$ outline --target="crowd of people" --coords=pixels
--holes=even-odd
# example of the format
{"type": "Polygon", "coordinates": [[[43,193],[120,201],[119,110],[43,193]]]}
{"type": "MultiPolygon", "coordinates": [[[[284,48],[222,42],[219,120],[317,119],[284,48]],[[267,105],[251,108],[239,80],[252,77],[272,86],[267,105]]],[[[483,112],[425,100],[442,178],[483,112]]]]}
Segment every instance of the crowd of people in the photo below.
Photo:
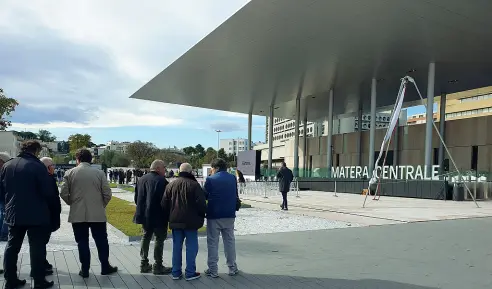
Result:
{"type": "Polygon", "coordinates": [[[164,162],[156,159],[151,165],[150,173],[139,179],[135,188],[135,196],[136,210],[134,222],[142,225],[144,233],[141,242],[141,260],[140,269],[142,273],[167,274],[171,273],[174,280],[184,278],[189,281],[200,278],[200,274],[196,268],[196,257],[198,253],[198,230],[203,227],[206,218],[206,226],[208,257],[208,269],[203,273],[213,278],[218,278],[218,250],[219,236],[222,235],[225,255],[229,275],[234,276],[239,272],[236,262],[234,227],[236,212],[241,206],[237,190],[237,181],[235,177],[227,172],[226,162],[221,159],[215,159],[212,163],[212,174],[207,178],[203,187],[199,184],[194,175],[191,165],[187,163],[181,164],[177,178],[170,183],[165,179],[166,171],[164,162]],[[171,229],[173,242],[172,255],[172,268],[163,266],[163,249],[168,227],[171,229]],[[148,254],[150,241],[155,235],[154,264],[150,264],[148,254]],[[183,243],[186,243],[186,268],[183,275],[182,266],[182,255],[183,243]]]}
{"type": "Polygon", "coordinates": [[[75,241],[78,247],[81,268],[79,275],[86,279],[89,275],[90,262],[89,233],[90,229],[97,248],[100,262],[102,275],[107,275],[117,272],[119,268],[109,265],[109,246],[107,237],[105,208],[111,198],[111,189],[103,171],[91,167],[92,155],[88,149],[81,149],[76,152],[76,167],[65,172],[63,182],[59,193],[55,170],[55,164],[51,158],[37,158],[42,149],[40,142],[34,140],[28,140],[21,143],[21,152],[18,156],[5,161],[2,155],[2,167],[0,177],[0,205],[3,209],[3,222],[8,228],[8,237],[3,260],[5,281],[4,288],[9,289],[23,287],[27,281],[19,279],[17,264],[19,254],[26,234],[28,238],[31,270],[30,275],[33,279],[35,288],[39,289],[52,287],[55,282],[46,280],[46,276],[53,274],[53,266],[46,260],[46,247],[52,233],[60,228],[61,198],[70,208],[68,221],[72,224],[75,241]]]}
{"type": "MultiPolygon", "coordinates": [[[[76,167],[65,171],[59,190],[58,185],[59,177],[53,159],[46,157],[38,158],[42,148],[37,140],[29,140],[22,143],[21,153],[12,159],[7,153],[0,153],[0,204],[1,218],[0,238],[7,241],[4,256],[4,266],[5,288],[9,289],[22,287],[27,281],[18,279],[17,261],[26,233],[30,247],[31,273],[35,288],[51,288],[55,283],[46,280],[46,276],[53,274],[53,266],[46,260],[46,247],[52,233],[60,228],[61,198],[70,208],[68,220],[71,224],[78,250],[81,267],[79,274],[82,278],[88,278],[91,258],[89,243],[89,230],[96,245],[101,266],[101,275],[110,275],[119,270],[109,263],[109,246],[107,232],[106,208],[112,196],[107,176],[104,171],[91,167],[92,155],[88,149],[81,149],[76,152],[76,167]]],[[[137,174],[134,199],[136,206],[134,222],[142,225],[143,233],[140,252],[141,260],[140,269],[141,273],[170,274],[174,280],[185,279],[190,281],[202,277],[195,266],[198,252],[198,230],[203,227],[206,219],[206,236],[208,253],[206,275],[214,278],[218,278],[218,247],[220,235],[223,241],[225,257],[229,275],[233,276],[239,273],[236,257],[234,229],[236,213],[241,207],[237,185],[245,182],[241,172],[237,171],[237,177],[227,172],[227,163],[219,158],[212,161],[212,169],[203,186],[196,179],[191,164],[183,163],[173,181],[168,183],[165,163],[161,160],[154,160],[148,173],[137,174]],[[164,266],[163,253],[164,244],[169,228],[173,239],[171,267],[164,266]],[[150,264],[148,255],[150,243],[155,236],[154,264],[150,264]],[[186,243],[186,267],[183,275],[182,264],[182,245],[186,243]]],[[[287,210],[287,196],[293,176],[292,171],[283,164],[277,175],[283,198],[282,209],[287,210]]],[[[120,171],[116,171],[112,174],[121,180],[120,171]]],[[[123,176],[128,179],[128,172],[123,176]]]]}

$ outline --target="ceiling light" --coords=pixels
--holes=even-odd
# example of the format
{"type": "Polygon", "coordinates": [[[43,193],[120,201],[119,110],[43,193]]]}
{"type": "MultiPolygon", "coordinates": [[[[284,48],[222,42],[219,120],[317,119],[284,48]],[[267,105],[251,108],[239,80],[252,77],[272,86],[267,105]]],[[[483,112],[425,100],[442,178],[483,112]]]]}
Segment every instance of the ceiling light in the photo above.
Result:
{"type": "Polygon", "coordinates": [[[459,81],[456,79],[452,79],[454,80],[448,80],[448,83],[456,83],[459,81]]]}
{"type": "Polygon", "coordinates": [[[258,111],[261,113],[263,113],[263,110],[258,111]]]}
{"type": "Polygon", "coordinates": [[[273,109],[278,109],[280,107],[276,107],[273,109]]]}
{"type": "Polygon", "coordinates": [[[407,71],[407,73],[411,73],[416,72],[416,69],[411,69],[407,71]]]}

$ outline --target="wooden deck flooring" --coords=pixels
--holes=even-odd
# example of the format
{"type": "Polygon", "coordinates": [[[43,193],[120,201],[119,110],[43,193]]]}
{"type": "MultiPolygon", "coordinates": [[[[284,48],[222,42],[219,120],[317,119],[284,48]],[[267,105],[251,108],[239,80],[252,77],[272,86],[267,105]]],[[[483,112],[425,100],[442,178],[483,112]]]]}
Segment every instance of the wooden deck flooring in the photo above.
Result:
{"type": "MultiPolygon", "coordinates": [[[[90,277],[86,279],[81,278],[78,274],[80,266],[78,259],[78,250],[48,252],[47,259],[54,267],[54,274],[46,278],[55,282],[54,288],[67,289],[125,288],[132,289],[142,288],[147,289],[159,289],[163,288],[176,289],[237,288],[274,288],[280,285],[276,276],[247,274],[243,272],[236,276],[231,277],[226,274],[220,274],[220,278],[213,279],[202,274],[201,278],[193,281],[179,280],[172,280],[171,275],[159,276],[151,274],[140,274],[139,269],[140,263],[139,248],[134,246],[111,246],[110,257],[111,264],[119,267],[119,271],[116,275],[104,276],[100,275],[100,266],[96,248],[91,249],[91,266],[90,277]]],[[[28,279],[28,284],[23,288],[29,288],[29,282],[33,287],[32,280],[29,276],[30,268],[29,253],[19,254],[18,266],[21,279],[28,279]]],[[[301,277],[289,277],[291,288],[323,288],[315,279],[305,280],[301,277]]],[[[203,272],[205,264],[203,258],[197,258],[198,271],[203,272]]],[[[171,259],[169,253],[165,252],[165,258],[171,259]]],[[[2,276],[0,283],[2,289],[4,281],[2,276]]]]}

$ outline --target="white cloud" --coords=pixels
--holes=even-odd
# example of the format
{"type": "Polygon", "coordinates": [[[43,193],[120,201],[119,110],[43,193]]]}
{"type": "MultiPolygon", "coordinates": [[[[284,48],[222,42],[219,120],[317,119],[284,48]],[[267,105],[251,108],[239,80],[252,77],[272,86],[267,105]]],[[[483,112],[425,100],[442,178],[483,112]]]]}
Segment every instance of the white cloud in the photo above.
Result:
{"type": "MultiPolygon", "coordinates": [[[[75,128],[147,125],[174,125],[188,120],[217,114],[191,108],[127,99],[130,95],[243,6],[249,0],[214,0],[206,1],[186,0],[174,1],[150,0],[143,2],[127,0],[89,0],[81,1],[35,0],[28,1],[2,0],[0,15],[0,34],[7,33],[14,39],[23,39],[16,44],[26,48],[20,58],[28,55],[37,60],[47,52],[58,56],[60,63],[50,71],[41,71],[31,78],[26,76],[26,69],[17,75],[0,70],[0,84],[23,104],[72,105],[82,109],[94,118],[84,121],[58,121],[38,123],[17,123],[15,127],[71,127],[75,128]],[[62,41],[70,43],[64,51],[55,51],[62,41]],[[29,50],[29,41],[37,41],[36,49],[29,50]],[[57,44],[50,46],[49,41],[57,37],[57,44]],[[91,65],[91,70],[87,70],[79,63],[91,65]],[[45,33],[54,37],[36,37],[45,33]],[[65,73],[65,68],[71,68],[70,74],[65,73]]],[[[223,116],[246,117],[240,114],[226,113],[223,116]]]]}

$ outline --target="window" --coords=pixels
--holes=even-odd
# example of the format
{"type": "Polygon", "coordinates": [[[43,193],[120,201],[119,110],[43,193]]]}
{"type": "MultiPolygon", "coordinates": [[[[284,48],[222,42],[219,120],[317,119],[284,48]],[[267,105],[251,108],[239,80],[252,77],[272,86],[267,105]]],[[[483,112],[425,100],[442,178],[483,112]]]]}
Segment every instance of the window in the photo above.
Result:
{"type": "Polygon", "coordinates": [[[477,171],[478,165],[478,146],[472,146],[471,166],[471,170],[473,170],[477,171]]]}

